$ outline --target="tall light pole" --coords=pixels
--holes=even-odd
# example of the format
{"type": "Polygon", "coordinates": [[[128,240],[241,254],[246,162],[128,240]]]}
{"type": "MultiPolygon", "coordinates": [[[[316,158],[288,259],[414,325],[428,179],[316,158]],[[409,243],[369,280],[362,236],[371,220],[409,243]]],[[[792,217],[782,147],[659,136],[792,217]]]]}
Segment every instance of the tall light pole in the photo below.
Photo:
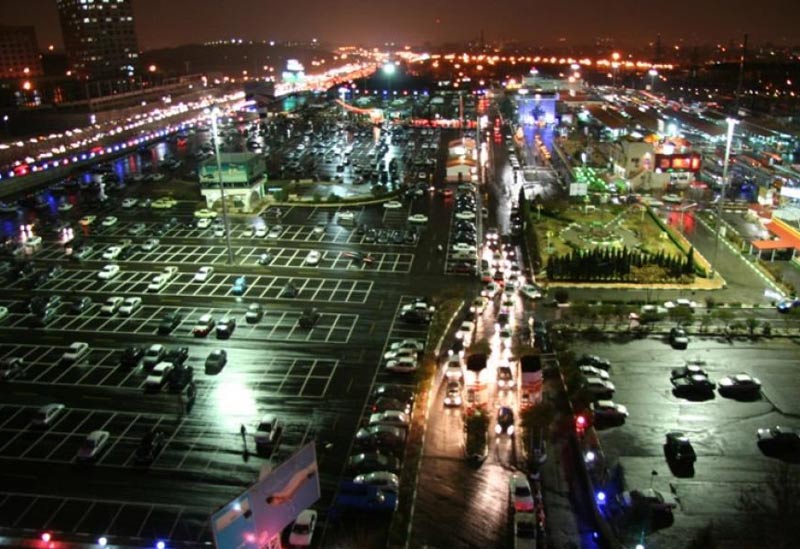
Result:
{"type": "Polygon", "coordinates": [[[620,54],[617,52],[612,52],[612,62],[611,64],[613,72],[612,87],[616,88],[617,84],[617,74],[620,63],[619,64],[620,54]]]}
{"type": "Polygon", "coordinates": [[[726,121],[728,126],[726,140],[721,188],[717,206],[717,216],[715,234],[714,252],[711,271],[711,279],[715,278],[717,260],[719,248],[719,238],[721,227],[721,219],[728,174],[730,152],[734,130],[737,121],[732,118],[727,118],[726,121]]]}
{"type": "Polygon", "coordinates": [[[227,204],[225,196],[222,173],[222,169],[219,146],[219,140],[217,120],[218,112],[218,108],[213,108],[210,113],[214,143],[216,161],[218,174],[218,182],[220,193],[220,198],[222,202],[223,216],[223,222],[226,239],[227,250],[228,254],[228,262],[231,266],[234,261],[230,235],[230,229],[227,208],[227,204]]]}
{"type": "Polygon", "coordinates": [[[392,85],[391,80],[396,71],[396,67],[395,63],[390,61],[383,65],[382,70],[386,77],[388,90],[389,101],[391,105],[392,85]]]}
{"type": "Polygon", "coordinates": [[[654,90],[654,82],[655,78],[658,74],[658,72],[655,68],[651,68],[648,72],[648,73],[650,77],[651,83],[650,91],[653,92],[654,90]]]}

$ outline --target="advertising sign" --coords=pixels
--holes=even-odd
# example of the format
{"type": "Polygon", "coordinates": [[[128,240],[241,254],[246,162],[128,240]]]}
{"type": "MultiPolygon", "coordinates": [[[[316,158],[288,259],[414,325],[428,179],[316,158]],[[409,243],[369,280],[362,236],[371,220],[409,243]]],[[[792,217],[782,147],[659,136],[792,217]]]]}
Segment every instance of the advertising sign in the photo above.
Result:
{"type": "Polygon", "coordinates": [[[268,546],[274,538],[303,511],[315,503],[320,497],[319,477],[314,443],[311,442],[297,451],[290,457],[261,478],[245,492],[215,512],[211,518],[211,523],[216,545],[219,549],[260,549],[268,546]]]}

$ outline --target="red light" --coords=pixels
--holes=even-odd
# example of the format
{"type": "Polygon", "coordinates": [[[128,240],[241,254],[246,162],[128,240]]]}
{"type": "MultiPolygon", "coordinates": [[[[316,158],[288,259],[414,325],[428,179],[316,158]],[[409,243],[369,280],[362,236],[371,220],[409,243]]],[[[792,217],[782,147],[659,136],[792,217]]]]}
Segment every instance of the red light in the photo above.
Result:
{"type": "Polygon", "coordinates": [[[578,415],[577,417],[576,415],[575,422],[576,430],[579,434],[583,433],[586,427],[587,422],[586,418],[582,415],[578,415]]]}

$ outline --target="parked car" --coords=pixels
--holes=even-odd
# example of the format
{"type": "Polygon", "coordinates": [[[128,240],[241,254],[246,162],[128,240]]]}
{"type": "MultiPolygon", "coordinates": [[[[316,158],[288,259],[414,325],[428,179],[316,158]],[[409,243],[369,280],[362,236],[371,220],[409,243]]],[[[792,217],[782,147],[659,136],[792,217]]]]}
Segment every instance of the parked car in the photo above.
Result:
{"type": "Polygon", "coordinates": [[[211,313],[207,313],[202,315],[198,319],[195,325],[192,330],[192,334],[196,337],[206,337],[210,332],[215,327],[216,323],[211,313]]]}
{"type": "Polygon", "coordinates": [[[146,351],[143,358],[142,363],[143,368],[147,370],[153,367],[164,358],[166,351],[165,347],[160,344],[152,344],[146,351]]]}
{"type": "Polygon", "coordinates": [[[764,452],[795,452],[800,451],[800,432],[794,429],[783,426],[778,426],[771,428],[762,428],[757,430],[757,444],[764,452]]]}
{"type": "Polygon", "coordinates": [[[397,494],[399,491],[399,476],[393,473],[385,471],[378,471],[359,475],[355,476],[352,482],[359,484],[364,484],[375,487],[385,492],[391,492],[397,494]]]}
{"type": "Polygon", "coordinates": [[[674,431],[666,434],[666,441],[664,446],[664,450],[666,458],[670,463],[685,465],[693,464],[696,460],[696,453],[688,437],[682,432],[674,431]]]}
{"type": "Polygon", "coordinates": [[[171,311],[163,316],[158,326],[158,333],[162,335],[170,334],[173,330],[179,326],[183,319],[183,315],[176,311],[171,311]]]}
{"type": "Polygon", "coordinates": [[[530,485],[524,474],[519,472],[514,472],[509,479],[509,495],[512,506],[515,512],[529,512],[534,510],[534,501],[530,485]]]}
{"type": "Polygon", "coordinates": [[[621,506],[627,509],[637,508],[644,509],[648,509],[653,512],[671,513],[677,506],[677,501],[672,494],[659,491],[652,489],[642,490],[634,490],[623,492],[620,498],[621,506]]]}
{"type": "Polygon", "coordinates": [[[624,421],[628,414],[628,410],[624,405],[615,403],[610,400],[599,400],[590,404],[590,409],[596,422],[600,421],[619,422],[624,421]]]}
{"type": "Polygon", "coordinates": [[[49,403],[37,409],[37,410],[33,415],[31,421],[32,424],[37,427],[47,427],[53,424],[58,417],[64,412],[66,408],[64,404],[58,403],[49,403]]]}
{"type": "Polygon", "coordinates": [[[346,467],[349,472],[354,475],[378,471],[388,471],[394,473],[398,473],[400,469],[400,463],[398,458],[378,452],[368,452],[354,455],[349,457],[346,462],[346,467]]]}
{"type": "Polygon", "coordinates": [[[706,375],[691,375],[672,379],[673,391],[676,396],[686,397],[703,396],[712,396],[715,389],[715,385],[706,375]]]}
{"type": "Polygon", "coordinates": [[[172,363],[164,361],[161,361],[151,368],[145,380],[144,391],[159,391],[168,380],[170,374],[174,367],[172,363]]]}
{"type": "Polygon", "coordinates": [[[84,342],[73,342],[63,354],[61,358],[61,361],[68,364],[74,364],[79,362],[85,358],[88,357],[90,350],[89,344],[84,342]]]}
{"type": "Polygon", "coordinates": [[[397,426],[386,424],[379,424],[361,428],[357,431],[354,442],[356,447],[362,450],[379,450],[398,451],[402,449],[406,439],[406,429],[397,426]]]}
{"type": "Polygon", "coordinates": [[[745,373],[740,373],[734,375],[722,377],[718,382],[718,389],[720,394],[724,396],[731,396],[736,397],[752,395],[757,395],[760,391],[761,387],[761,383],[759,379],[745,373]]]}
{"type": "Polygon", "coordinates": [[[230,317],[226,316],[221,319],[216,325],[216,335],[217,339],[229,339],[235,331],[236,325],[236,321],[235,317],[230,317]]]}
{"type": "Polygon", "coordinates": [[[610,369],[611,365],[610,361],[607,360],[596,355],[584,355],[579,358],[577,362],[578,366],[586,365],[591,366],[602,369],[607,371],[610,369]]]}
{"type": "Polygon", "coordinates": [[[257,449],[262,452],[271,453],[277,446],[283,430],[283,423],[274,415],[268,415],[261,418],[256,428],[254,438],[257,449]]]}
{"type": "Polygon", "coordinates": [[[220,373],[227,363],[227,352],[223,349],[214,349],[206,358],[204,370],[206,375],[216,375],[220,373]]]}
{"type": "Polygon", "coordinates": [[[332,510],[336,513],[347,511],[368,512],[394,512],[397,507],[397,494],[389,491],[383,491],[375,486],[371,486],[367,484],[348,481],[344,481],[340,485],[333,503],[332,510]]]}
{"type": "Polygon", "coordinates": [[[669,340],[672,347],[676,349],[686,349],[688,345],[689,340],[687,335],[684,329],[679,327],[673,327],[669,333],[669,340]]]}
{"type": "Polygon", "coordinates": [[[121,352],[119,361],[121,366],[132,368],[138,366],[144,356],[144,349],[141,347],[136,345],[132,345],[127,347],[121,352]]]}
{"type": "Polygon", "coordinates": [[[314,531],[317,520],[317,512],[310,509],[306,509],[299,514],[292,525],[289,536],[289,545],[296,547],[307,547],[311,545],[314,531]]]}
{"type": "Polygon", "coordinates": [[[8,381],[18,377],[23,373],[23,359],[20,357],[4,357],[0,362],[0,381],[8,381]]]}
{"type": "Polygon", "coordinates": [[[110,437],[110,433],[107,431],[97,430],[89,433],[78,450],[76,458],[80,461],[86,462],[95,460],[106,446],[110,437]]]}
{"type": "Polygon", "coordinates": [[[263,308],[259,303],[253,303],[248,306],[248,309],[245,315],[245,319],[248,324],[255,324],[259,322],[263,317],[264,313],[263,308]]]}

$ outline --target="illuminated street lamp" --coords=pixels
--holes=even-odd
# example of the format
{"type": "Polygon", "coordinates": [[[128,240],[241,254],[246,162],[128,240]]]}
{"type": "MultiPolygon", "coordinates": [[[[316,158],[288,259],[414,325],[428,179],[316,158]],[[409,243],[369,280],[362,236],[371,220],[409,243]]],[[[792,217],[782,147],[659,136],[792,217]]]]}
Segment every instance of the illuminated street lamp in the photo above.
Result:
{"type": "Polygon", "coordinates": [[[612,64],[611,64],[613,71],[612,86],[616,88],[617,82],[617,75],[619,64],[620,54],[617,52],[612,52],[612,64]]]}
{"type": "Polygon", "coordinates": [[[210,112],[216,160],[218,175],[218,181],[223,211],[223,224],[225,232],[228,256],[228,263],[233,265],[233,255],[231,242],[229,221],[227,211],[227,207],[222,176],[222,170],[219,147],[219,139],[217,122],[218,112],[218,108],[213,108],[210,112]]]}
{"type": "Polygon", "coordinates": [[[651,68],[648,72],[649,76],[650,76],[651,82],[650,90],[653,91],[654,89],[654,82],[655,78],[658,74],[658,72],[655,68],[651,68]]]}
{"type": "Polygon", "coordinates": [[[382,66],[382,70],[386,78],[389,96],[391,102],[392,87],[392,83],[391,81],[392,77],[396,72],[397,67],[394,62],[388,62],[382,66]]]}
{"type": "Polygon", "coordinates": [[[713,260],[711,266],[711,280],[715,277],[719,245],[719,238],[721,227],[721,219],[729,166],[729,160],[734,128],[738,121],[732,118],[727,118],[726,121],[728,126],[727,131],[721,187],[717,207],[717,214],[713,260]]]}

